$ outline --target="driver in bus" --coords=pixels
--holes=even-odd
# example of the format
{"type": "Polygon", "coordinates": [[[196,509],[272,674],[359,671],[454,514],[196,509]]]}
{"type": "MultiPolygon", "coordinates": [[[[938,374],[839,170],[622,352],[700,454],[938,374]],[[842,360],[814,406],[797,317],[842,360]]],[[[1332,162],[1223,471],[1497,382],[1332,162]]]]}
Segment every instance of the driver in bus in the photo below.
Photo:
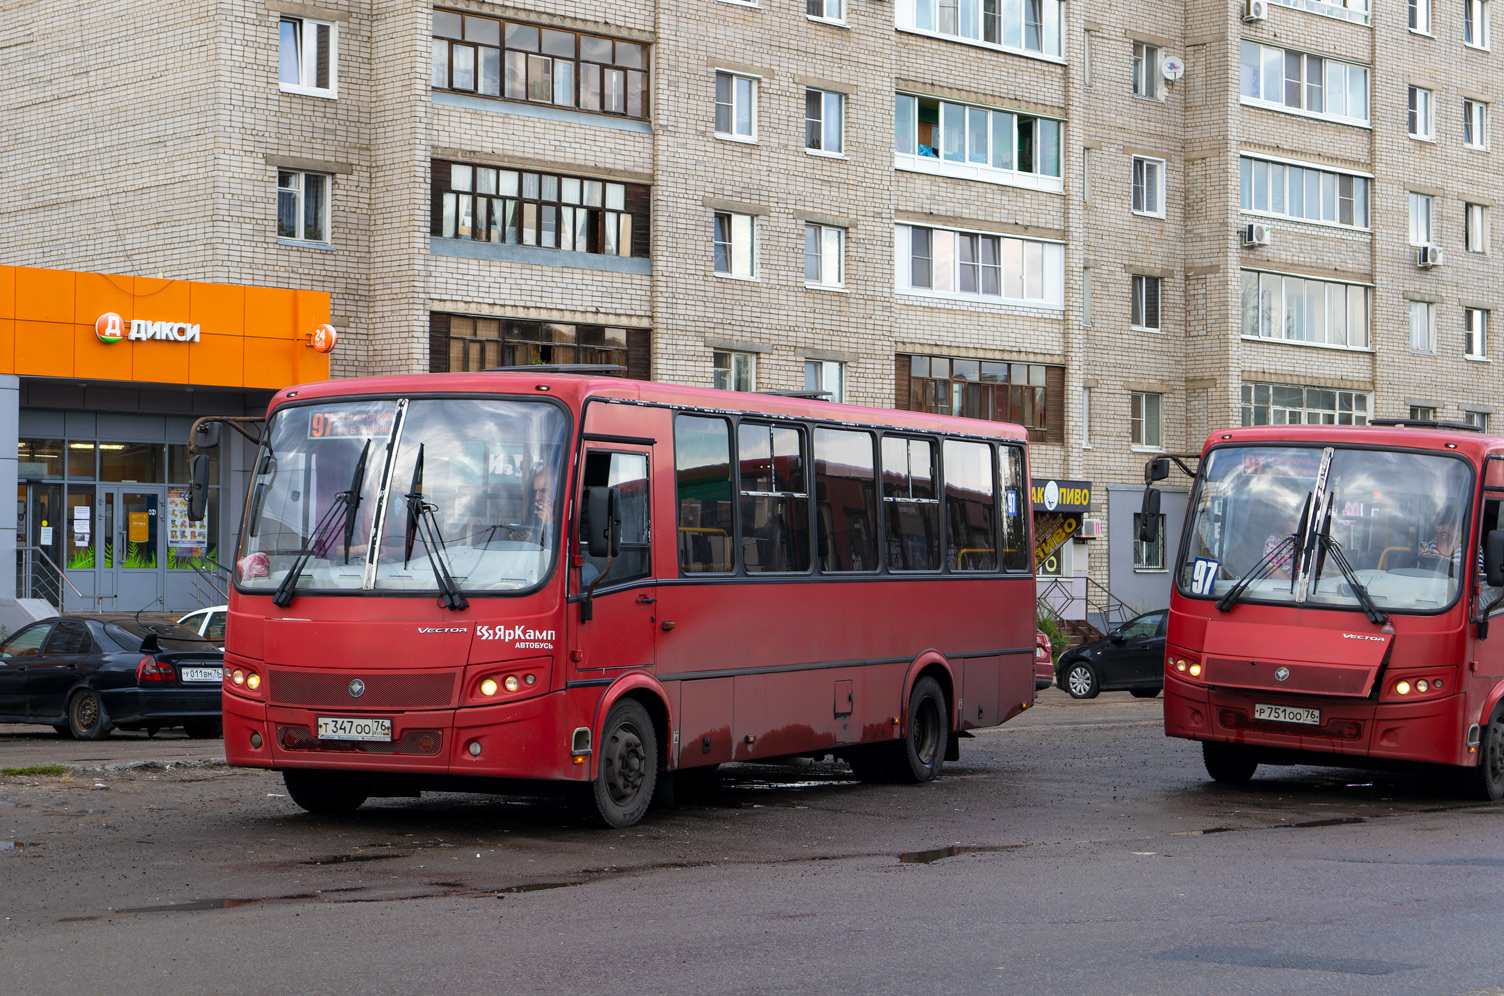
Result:
{"type": "MultiPolygon", "coordinates": [[[[1429,557],[1444,562],[1448,576],[1457,577],[1461,575],[1462,557],[1460,516],[1455,506],[1449,504],[1442,507],[1433,525],[1431,538],[1421,542],[1417,550],[1418,557],[1429,557]]],[[[1479,578],[1483,576],[1483,550],[1480,544],[1477,559],[1479,578]]]]}
{"type": "Polygon", "coordinates": [[[545,548],[550,545],[554,529],[555,489],[555,477],[553,469],[545,464],[535,468],[523,497],[529,501],[527,516],[524,521],[511,531],[511,538],[535,543],[545,548]]]}

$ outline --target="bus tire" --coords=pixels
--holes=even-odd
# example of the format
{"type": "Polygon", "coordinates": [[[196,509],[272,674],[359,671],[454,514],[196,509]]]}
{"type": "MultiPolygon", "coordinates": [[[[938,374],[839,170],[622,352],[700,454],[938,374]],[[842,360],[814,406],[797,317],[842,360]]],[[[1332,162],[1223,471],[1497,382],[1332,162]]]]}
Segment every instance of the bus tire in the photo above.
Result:
{"type": "Polygon", "coordinates": [[[284,784],[294,803],[307,812],[318,815],[341,815],[353,812],[367,800],[368,794],[357,776],[348,773],[293,769],[283,771],[284,784]]]}
{"type": "Polygon", "coordinates": [[[909,700],[906,733],[902,741],[891,745],[894,749],[889,766],[892,779],[899,782],[920,783],[932,781],[939,775],[943,765],[949,731],[945,697],[938,683],[932,677],[923,677],[915,684],[909,700]]]}
{"type": "Polygon", "coordinates": [[[1497,801],[1504,797],[1504,707],[1496,707],[1488,722],[1484,727],[1480,739],[1478,764],[1475,771],[1474,788],[1478,797],[1486,801],[1497,801]]]}
{"type": "Polygon", "coordinates": [[[1259,763],[1248,749],[1239,745],[1210,741],[1202,741],[1204,766],[1212,779],[1218,783],[1234,785],[1246,784],[1253,776],[1259,763]]]}
{"type": "Polygon", "coordinates": [[[615,828],[626,828],[636,824],[644,817],[654,796],[659,764],[656,732],[647,710],[635,699],[621,699],[613,706],[607,716],[599,743],[599,765],[596,778],[585,788],[587,792],[579,807],[586,819],[615,828]]]}

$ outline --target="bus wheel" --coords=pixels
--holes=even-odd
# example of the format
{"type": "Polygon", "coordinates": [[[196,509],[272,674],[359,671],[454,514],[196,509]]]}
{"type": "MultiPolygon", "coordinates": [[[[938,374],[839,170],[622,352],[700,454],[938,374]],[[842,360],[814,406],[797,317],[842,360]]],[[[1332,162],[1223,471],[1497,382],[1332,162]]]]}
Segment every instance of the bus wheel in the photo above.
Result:
{"type": "Polygon", "coordinates": [[[1238,745],[1203,740],[1203,758],[1206,769],[1211,778],[1220,783],[1227,784],[1245,784],[1252,778],[1258,766],[1258,762],[1247,749],[1238,745]]]}
{"type": "Polygon", "coordinates": [[[892,745],[896,748],[890,773],[894,781],[919,783],[931,781],[938,776],[942,767],[949,732],[944,695],[934,678],[926,677],[916,682],[909,701],[907,735],[901,743],[892,745]]]}
{"type": "Polygon", "coordinates": [[[643,818],[653,797],[658,773],[658,749],[654,726],[645,708],[634,699],[622,699],[613,706],[607,717],[600,742],[599,770],[596,779],[591,783],[584,815],[591,816],[611,827],[622,828],[633,826],[643,818]]]}
{"type": "Polygon", "coordinates": [[[365,802],[368,796],[357,776],[346,773],[292,769],[283,772],[284,782],[289,795],[298,806],[310,813],[322,815],[338,815],[353,812],[365,802]]]}
{"type": "Polygon", "coordinates": [[[1504,710],[1497,708],[1483,730],[1480,741],[1478,766],[1476,770],[1475,787],[1479,797],[1488,801],[1496,801],[1504,797],[1504,710]]]}

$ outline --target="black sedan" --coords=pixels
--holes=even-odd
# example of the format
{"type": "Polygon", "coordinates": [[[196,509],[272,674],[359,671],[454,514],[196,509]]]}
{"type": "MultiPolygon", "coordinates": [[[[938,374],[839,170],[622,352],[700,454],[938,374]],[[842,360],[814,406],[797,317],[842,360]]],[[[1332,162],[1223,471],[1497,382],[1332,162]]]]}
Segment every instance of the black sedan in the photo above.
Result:
{"type": "Polygon", "coordinates": [[[1139,615],[1110,632],[1105,638],[1070,649],[1062,654],[1056,665],[1056,684],[1075,698],[1093,698],[1101,691],[1128,690],[1136,697],[1153,698],[1162,690],[1167,610],[1158,610],[1139,615]]]}
{"type": "Polygon", "coordinates": [[[114,728],[154,732],[163,727],[182,726],[190,737],[208,738],[220,736],[223,654],[211,642],[190,629],[170,623],[145,623],[129,618],[111,620],[61,616],[24,627],[0,645],[0,722],[48,724],[60,734],[88,740],[103,738],[114,728]]]}

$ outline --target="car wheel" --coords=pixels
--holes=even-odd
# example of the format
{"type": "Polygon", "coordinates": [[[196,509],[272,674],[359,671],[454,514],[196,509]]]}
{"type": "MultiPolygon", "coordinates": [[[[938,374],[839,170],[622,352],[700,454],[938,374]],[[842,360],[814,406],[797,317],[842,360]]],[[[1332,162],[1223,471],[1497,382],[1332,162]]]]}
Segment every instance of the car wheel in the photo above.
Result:
{"type": "Polygon", "coordinates": [[[1504,797],[1504,707],[1497,707],[1482,732],[1479,747],[1479,759],[1474,778],[1474,789],[1477,796],[1487,801],[1497,801],[1504,797]]]}
{"type": "Polygon", "coordinates": [[[85,688],[79,690],[70,701],[68,712],[68,722],[70,731],[74,738],[82,740],[97,740],[108,736],[112,726],[99,695],[93,689],[85,688]]]}
{"type": "Polygon", "coordinates": [[[1075,699],[1087,699],[1096,697],[1101,689],[1094,669],[1083,660],[1077,659],[1068,664],[1063,673],[1063,683],[1066,691],[1075,699]]]}
{"type": "Polygon", "coordinates": [[[887,745],[890,750],[888,768],[890,777],[896,782],[921,783],[937,778],[943,765],[949,730],[945,697],[938,684],[932,677],[924,677],[915,683],[909,702],[905,737],[901,741],[887,745]]]}
{"type": "MultiPolygon", "coordinates": [[[[183,727],[188,737],[195,739],[216,739],[222,737],[222,722],[218,720],[185,721],[183,727]]],[[[155,729],[148,727],[149,731],[155,729]]]]}
{"type": "Polygon", "coordinates": [[[1252,778],[1258,766],[1258,762],[1250,750],[1240,745],[1209,741],[1203,741],[1203,758],[1206,769],[1211,778],[1219,783],[1240,785],[1245,784],[1252,778]]]}
{"type": "Polygon", "coordinates": [[[309,813],[321,815],[339,815],[353,812],[365,802],[368,796],[360,777],[349,773],[292,769],[283,772],[284,783],[291,798],[300,807],[309,813]]]}
{"type": "Polygon", "coordinates": [[[1155,687],[1151,688],[1135,688],[1130,690],[1130,694],[1136,698],[1142,698],[1151,699],[1157,697],[1161,691],[1161,687],[1155,687]]]}
{"type": "Polygon", "coordinates": [[[576,809],[585,820],[617,828],[632,827],[644,817],[653,797],[658,773],[658,747],[654,725],[645,708],[636,700],[624,699],[617,702],[608,713],[600,742],[599,769],[595,780],[577,790],[576,809]]]}

